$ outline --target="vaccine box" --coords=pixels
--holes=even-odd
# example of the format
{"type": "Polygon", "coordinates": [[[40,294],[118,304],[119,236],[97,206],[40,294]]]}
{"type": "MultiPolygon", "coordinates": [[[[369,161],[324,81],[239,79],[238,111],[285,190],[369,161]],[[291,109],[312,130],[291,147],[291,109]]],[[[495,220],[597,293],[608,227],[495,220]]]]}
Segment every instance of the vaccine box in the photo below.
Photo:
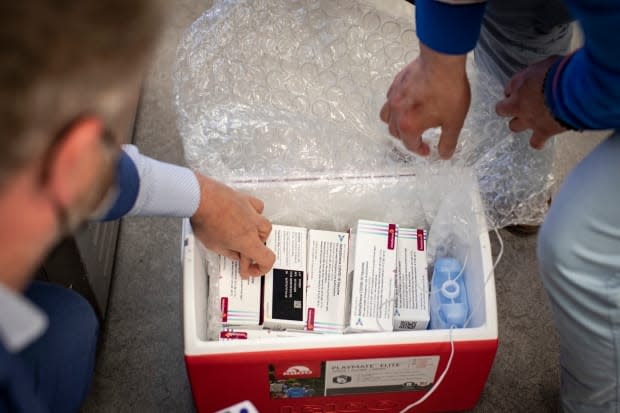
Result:
{"type": "Polygon", "coordinates": [[[306,300],[306,286],[305,282],[306,274],[307,234],[307,228],[278,225],[273,225],[271,233],[267,240],[267,246],[277,255],[273,268],[264,276],[263,299],[264,316],[263,327],[272,329],[304,329],[306,321],[304,314],[304,304],[306,300]]]}
{"type": "Polygon", "coordinates": [[[219,260],[219,277],[220,299],[221,321],[223,326],[258,326],[260,321],[261,297],[261,281],[260,277],[250,277],[246,279],[242,279],[239,272],[239,262],[220,255],[219,260]]]}
{"type": "MultiPolygon", "coordinates": [[[[233,331],[248,332],[247,339],[210,340],[207,326],[211,310],[207,302],[211,265],[191,230],[188,219],[184,221],[182,240],[184,349],[186,366],[197,412],[211,413],[245,400],[251,401],[261,413],[296,413],[315,412],[396,413],[425,396],[445,370],[451,353],[451,339],[454,345],[453,361],[442,382],[427,399],[413,410],[417,413],[462,411],[475,408],[493,363],[498,343],[496,297],[490,244],[484,214],[475,211],[482,210],[479,194],[473,193],[472,218],[476,232],[468,260],[468,270],[464,273],[472,316],[467,328],[448,330],[443,329],[372,332],[349,334],[319,334],[298,331],[299,337],[279,337],[275,335],[252,340],[253,329],[231,327],[233,331]],[[296,384],[294,389],[289,391],[289,384],[296,384]]],[[[421,186],[416,176],[399,176],[377,183],[377,178],[344,182],[339,178],[330,183],[306,180],[292,183],[254,182],[236,184],[237,189],[255,194],[265,200],[275,199],[293,185],[309,197],[320,200],[329,192],[334,202],[322,205],[349,227],[354,226],[360,216],[356,210],[351,217],[350,198],[352,193],[372,193],[392,204],[398,200],[384,195],[389,188],[389,194],[414,194],[421,186]],[[339,188],[348,188],[340,197],[339,188]]],[[[265,215],[275,222],[290,207],[291,197],[286,197],[286,203],[265,202],[265,215]]],[[[311,220],[305,209],[299,222],[283,219],[282,223],[295,224],[305,228],[324,228],[343,233],[344,226],[329,228],[323,223],[311,220]]],[[[394,213],[390,208],[373,207],[372,211],[362,211],[367,218],[371,212],[382,222],[387,222],[394,213]]],[[[416,223],[411,223],[403,216],[394,219],[404,227],[416,229],[416,223]]],[[[364,209],[371,201],[355,203],[364,209]]],[[[300,239],[305,239],[303,229],[298,232],[300,239]]],[[[300,202],[299,208],[314,208],[300,202]]],[[[288,330],[280,333],[289,334],[296,332],[288,330]]]]}
{"type": "Polygon", "coordinates": [[[429,301],[429,287],[428,268],[426,254],[426,231],[422,229],[411,229],[401,227],[398,232],[396,286],[394,316],[394,330],[421,330],[426,329],[430,320],[429,301]]]}
{"type": "Polygon", "coordinates": [[[251,340],[254,342],[264,339],[275,338],[297,338],[307,336],[308,333],[298,331],[274,330],[250,328],[237,327],[233,328],[223,328],[219,335],[219,341],[244,340],[251,340]]]}
{"type": "Polygon", "coordinates": [[[348,305],[350,298],[348,294],[348,274],[347,270],[349,237],[349,233],[331,231],[315,230],[308,230],[308,239],[307,298],[306,305],[306,330],[324,333],[342,333],[346,327],[348,305]]]}
{"type": "Polygon", "coordinates": [[[393,327],[394,302],[396,267],[396,252],[398,229],[397,224],[366,220],[359,220],[355,228],[351,230],[350,264],[352,269],[351,276],[351,299],[348,332],[392,331],[393,327]]]}

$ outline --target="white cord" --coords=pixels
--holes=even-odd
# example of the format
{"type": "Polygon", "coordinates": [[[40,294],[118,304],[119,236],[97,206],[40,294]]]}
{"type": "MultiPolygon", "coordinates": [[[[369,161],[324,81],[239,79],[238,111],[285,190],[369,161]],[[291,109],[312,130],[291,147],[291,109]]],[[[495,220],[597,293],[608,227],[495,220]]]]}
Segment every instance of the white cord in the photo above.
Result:
{"type": "MultiPolygon", "coordinates": [[[[406,413],[416,406],[418,406],[429,398],[436,390],[442,382],[447,374],[451,365],[455,351],[455,347],[454,343],[453,334],[454,327],[449,328],[449,337],[451,348],[449,359],[444,370],[436,382],[428,392],[421,398],[415,402],[410,404],[400,411],[400,413],[406,413]]],[[[465,328],[473,315],[477,311],[485,296],[486,285],[494,273],[495,269],[501,260],[503,255],[504,247],[503,240],[500,235],[498,229],[494,228],[494,232],[499,242],[500,249],[491,269],[484,279],[483,292],[476,305],[475,310],[470,312],[470,316],[465,321],[463,328],[465,328]]]]}
{"type": "Polygon", "coordinates": [[[465,328],[471,320],[472,316],[476,313],[483,300],[484,296],[484,292],[487,284],[494,272],[497,266],[501,260],[503,256],[504,248],[503,240],[497,228],[493,228],[494,233],[495,233],[499,243],[499,251],[492,268],[485,278],[483,288],[483,293],[482,295],[476,304],[475,308],[471,311],[469,316],[464,323],[463,328],[465,328]]]}
{"type": "Polygon", "coordinates": [[[452,335],[453,327],[451,327],[449,331],[449,336],[451,348],[449,359],[443,372],[438,379],[431,389],[421,398],[415,402],[405,407],[400,413],[405,413],[411,409],[419,405],[428,399],[434,392],[443,381],[451,365],[455,351],[454,342],[452,335]]]}
{"type": "MultiPolygon", "coordinates": [[[[455,282],[464,274],[465,269],[467,265],[470,254],[468,253],[465,257],[463,264],[459,272],[455,278],[453,279],[448,278],[450,279],[448,280],[455,282]]],[[[430,294],[437,294],[441,292],[441,289],[438,290],[430,291],[429,295],[430,294]]],[[[418,286],[417,288],[419,292],[422,288],[418,286]]],[[[449,276],[450,278],[450,273],[449,276]]]]}

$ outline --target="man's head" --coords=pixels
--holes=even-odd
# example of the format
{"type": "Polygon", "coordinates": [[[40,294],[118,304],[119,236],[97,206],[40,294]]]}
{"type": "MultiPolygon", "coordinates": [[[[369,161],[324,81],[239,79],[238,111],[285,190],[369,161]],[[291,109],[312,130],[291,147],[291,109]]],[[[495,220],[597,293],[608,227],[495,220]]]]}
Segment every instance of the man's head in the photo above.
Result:
{"type": "Polygon", "coordinates": [[[0,267],[21,274],[0,274],[0,280],[12,286],[23,287],[24,265],[28,272],[62,233],[72,229],[97,206],[112,183],[121,137],[127,130],[136,100],[144,67],[156,39],[161,21],[161,11],[154,0],[25,0],[3,2],[0,6],[0,141],[0,267]]]}

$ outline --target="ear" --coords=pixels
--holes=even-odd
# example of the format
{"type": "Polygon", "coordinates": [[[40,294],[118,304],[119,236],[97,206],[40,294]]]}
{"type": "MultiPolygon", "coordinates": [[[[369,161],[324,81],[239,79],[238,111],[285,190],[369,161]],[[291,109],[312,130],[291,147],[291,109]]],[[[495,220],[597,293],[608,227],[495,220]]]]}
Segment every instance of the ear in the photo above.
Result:
{"type": "Polygon", "coordinates": [[[96,180],[101,152],[100,140],[103,129],[102,122],[96,118],[84,118],[77,121],[64,131],[53,151],[49,160],[47,179],[45,184],[46,188],[61,207],[68,208],[73,205],[96,180]]]}

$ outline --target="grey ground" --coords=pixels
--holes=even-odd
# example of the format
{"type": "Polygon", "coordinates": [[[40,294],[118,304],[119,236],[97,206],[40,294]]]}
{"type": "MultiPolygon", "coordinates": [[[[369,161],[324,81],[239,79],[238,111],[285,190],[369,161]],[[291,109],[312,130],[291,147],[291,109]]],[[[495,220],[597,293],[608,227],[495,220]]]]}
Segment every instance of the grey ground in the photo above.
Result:
{"type": "MultiPolygon", "coordinates": [[[[181,304],[180,221],[175,219],[154,219],[132,218],[122,222],[109,310],[103,329],[94,382],[83,412],[190,412],[194,411],[183,359],[181,304]]],[[[559,377],[557,336],[554,331],[548,302],[539,280],[535,250],[536,237],[520,238],[501,230],[505,245],[504,257],[496,270],[496,277],[500,346],[487,385],[474,412],[557,412],[559,377]]],[[[184,29],[212,3],[208,0],[177,0],[170,9],[168,24],[145,84],[137,119],[135,141],[145,154],[168,162],[183,163],[183,155],[180,137],[176,129],[173,105],[171,75],[176,45],[184,29]]],[[[600,135],[574,135],[563,138],[556,163],[557,176],[561,177],[600,140],[600,135]]],[[[493,241],[496,252],[498,242],[493,241]]]]}

